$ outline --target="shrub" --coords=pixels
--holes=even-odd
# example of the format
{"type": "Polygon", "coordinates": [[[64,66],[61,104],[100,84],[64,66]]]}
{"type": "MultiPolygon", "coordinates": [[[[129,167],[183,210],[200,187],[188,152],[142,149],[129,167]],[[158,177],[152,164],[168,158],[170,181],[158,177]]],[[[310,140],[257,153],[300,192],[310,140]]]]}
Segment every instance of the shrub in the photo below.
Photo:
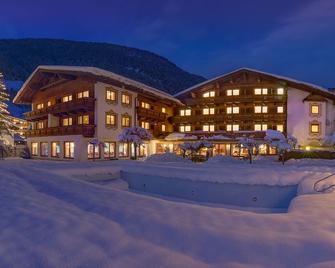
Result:
{"type": "Polygon", "coordinates": [[[286,152],[284,155],[284,160],[286,161],[290,159],[301,159],[305,158],[316,159],[335,159],[335,151],[307,151],[291,150],[293,151],[286,152]]]}

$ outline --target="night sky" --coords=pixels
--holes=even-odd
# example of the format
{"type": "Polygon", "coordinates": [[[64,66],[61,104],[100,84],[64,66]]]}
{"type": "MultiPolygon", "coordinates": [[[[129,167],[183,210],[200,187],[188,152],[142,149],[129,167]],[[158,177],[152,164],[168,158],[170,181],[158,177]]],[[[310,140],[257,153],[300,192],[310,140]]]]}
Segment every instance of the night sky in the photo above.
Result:
{"type": "Polygon", "coordinates": [[[188,71],[202,75],[209,78],[243,66],[259,69],[315,83],[327,87],[335,87],[335,0],[288,0],[275,1],[267,0],[239,1],[209,0],[205,1],[195,0],[135,0],[131,1],[95,0],[59,0],[55,1],[39,0],[0,0],[1,5],[0,26],[0,38],[23,38],[30,37],[57,38],[89,41],[108,42],[145,49],[162,55],[188,71]]]}

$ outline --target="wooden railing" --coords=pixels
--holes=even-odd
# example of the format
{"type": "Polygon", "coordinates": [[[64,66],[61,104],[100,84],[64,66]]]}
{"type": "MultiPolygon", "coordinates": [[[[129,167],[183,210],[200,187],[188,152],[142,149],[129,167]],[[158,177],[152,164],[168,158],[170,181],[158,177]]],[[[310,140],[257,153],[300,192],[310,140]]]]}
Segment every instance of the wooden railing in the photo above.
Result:
{"type": "Polygon", "coordinates": [[[75,135],[82,135],[85,137],[93,137],[95,132],[95,126],[93,125],[75,125],[71,126],[65,126],[53,127],[41,129],[29,130],[25,132],[25,136],[28,137],[52,136],[75,135]]]}
{"type": "Polygon", "coordinates": [[[187,105],[208,104],[214,103],[212,104],[219,104],[233,102],[250,102],[259,101],[280,102],[285,102],[286,100],[286,95],[240,95],[236,96],[221,96],[210,98],[187,98],[182,101],[187,105]]]}
{"type": "Polygon", "coordinates": [[[142,107],[137,107],[137,114],[139,119],[152,119],[161,121],[165,121],[167,119],[167,115],[164,113],[156,111],[150,109],[140,108],[142,107]]]}
{"type": "Polygon", "coordinates": [[[41,109],[28,112],[24,114],[25,118],[28,120],[30,120],[45,117],[49,114],[57,115],[62,114],[70,113],[76,111],[80,112],[83,111],[90,111],[94,110],[95,99],[93,98],[82,98],[80,99],[76,99],[72,101],[62,103],[58,103],[54,105],[41,109]]]}

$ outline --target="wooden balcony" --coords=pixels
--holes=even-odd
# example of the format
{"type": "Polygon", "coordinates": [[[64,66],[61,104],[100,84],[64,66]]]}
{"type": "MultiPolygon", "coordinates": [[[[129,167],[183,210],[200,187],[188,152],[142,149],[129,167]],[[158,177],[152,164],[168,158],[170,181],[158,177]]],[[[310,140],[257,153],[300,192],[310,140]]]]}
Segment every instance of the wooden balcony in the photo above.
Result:
{"type": "Polygon", "coordinates": [[[28,137],[32,137],[53,136],[74,135],[81,135],[85,137],[93,137],[95,132],[95,125],[75,125],[71,126],[64,126],[45,128],[43,129],[29,130],[25,132],[25,136],[28,137]]]}
{"type": "Polygon", "coordinates": [[[146,120],[144,119],[159,121],[166,121],[167,117],[168,116],[164,113],[156,111],[150,109],[140,108],[142,107],[137,107],[137,111],[138,119],[143,120],[141,119],[146,120]]]}
{"type": "Polygon", "coordinates": [[[244,103],[261,101],[264,102],[286,102],[286,95],[240,95],[236,96],[221,96],[210,98],[187,98],[182,101],[187,105],[201,105],[212,104],[233,103],[244,103]]]}
{"type": "Polygon", "coordinates": [[[24,115],[26,120],[32,120],[40,118],[47,118],[48,114],[52,114],[57,116],[63,114],[73,114],[82,112],[93,111],[94,109],[95,102],[95,98],[82,98],[80,99],[76,99],[72,101],[62,103],[58,103],[54,105],[37,110],[25,113],[24,115]]]}
{"type": "Polygon", "coordinates": [[[203,115],[181,116],[175,116],[170,119],[172,124],[173,123],[186,123],[207,122],[212,122],[237,121],[267,121],[282,122],[286,121],[286,115],[284,114],[258,114],[250,113],[252,114],[247,113],[249,114],[223,114],[207,115],[203,115]]]}

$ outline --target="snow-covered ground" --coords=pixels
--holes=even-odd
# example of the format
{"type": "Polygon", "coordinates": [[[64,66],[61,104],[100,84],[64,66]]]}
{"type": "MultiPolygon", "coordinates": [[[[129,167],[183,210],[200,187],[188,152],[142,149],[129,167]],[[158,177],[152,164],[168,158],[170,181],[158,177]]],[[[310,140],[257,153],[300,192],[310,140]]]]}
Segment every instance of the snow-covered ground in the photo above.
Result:
{"type": "MultiPolygon", "coordinates": [[[[117,178],[120,170],[125,168],[158,169],[169,165],[164,163],[151,163],[127,161],[93,162],[78,163],[12,159],[0,161],[0,216],[0,267],[250,267],[335,267],[335,194],[302,194],[295,198],[290,205],[288,213],[277,214],[252,212],[194,203],[181,202],[127,191],[125,185],[116,179],[112,184],[105,181],[110,177],[117,178]]],[[[297,170],[302,174],[316,172],[321,174],[333,172],[335,161],[304,160],[290,161],[283,168],[280,164],[261,160],[252,165],[241,163],[229,164],[251,172],[270,172],[274,169],[297,170]]],[[[207,169],[221,170],[225,169],[225,163],[213,164],[174,163],[174,172],[183,172],[182,168],[193,169],[199,171],[207,169]]],[[[303,193],[311,192],[312,178],[307,178],[303,193]]]]}

